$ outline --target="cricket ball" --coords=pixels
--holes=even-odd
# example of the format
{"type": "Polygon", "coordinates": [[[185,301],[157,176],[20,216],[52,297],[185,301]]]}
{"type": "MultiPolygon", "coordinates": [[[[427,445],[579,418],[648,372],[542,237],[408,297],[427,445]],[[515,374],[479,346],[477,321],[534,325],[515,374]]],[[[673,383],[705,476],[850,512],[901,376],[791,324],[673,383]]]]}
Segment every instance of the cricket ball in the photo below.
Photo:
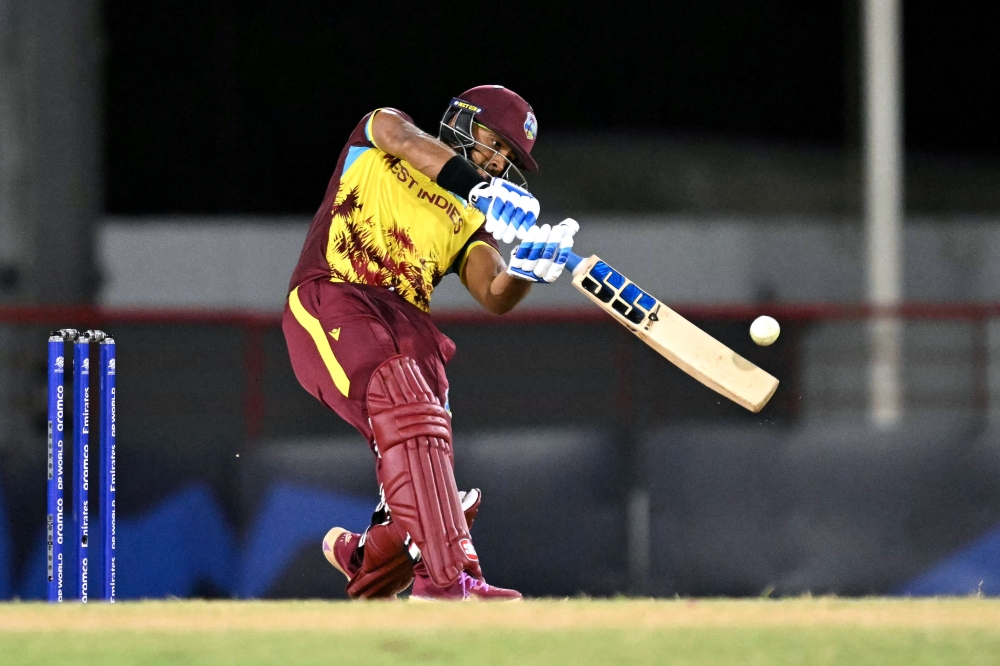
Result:
{"type": "Polygon", "coordinates": [[[775,342],[780,333],[780,327],[778,323],[774,318],[767,316],[760,316],[753,321],[750,327],[750,333],[751,337],[756,344],[762,346],[768,346],[775,342]]]}

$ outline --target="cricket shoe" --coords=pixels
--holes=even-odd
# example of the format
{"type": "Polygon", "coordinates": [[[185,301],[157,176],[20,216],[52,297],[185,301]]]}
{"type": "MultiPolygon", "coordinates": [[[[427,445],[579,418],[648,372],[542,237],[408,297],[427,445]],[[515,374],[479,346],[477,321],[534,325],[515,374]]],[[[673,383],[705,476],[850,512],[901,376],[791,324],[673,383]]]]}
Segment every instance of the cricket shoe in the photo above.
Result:
{"type": "Polygon", "coordinates": [[[483,580],[462,571],[458,579],[450,586],[443,588],[434,584],[426,574],[416,576],[410,598],[411,601],[423,602],[434,601],[522,601],[522,595],[517,591],[490,585],[483,580]]]}
{"type": "Polygon", "coordinates": [[[349,581],[356,575],[360,568],[360,562],[355,563],[358,544],[360,539],[360,535],[339,527],[333,527],[326,535],[323,540],[323,551],[326,558],[334,567],[346,576],[349,581]]]}

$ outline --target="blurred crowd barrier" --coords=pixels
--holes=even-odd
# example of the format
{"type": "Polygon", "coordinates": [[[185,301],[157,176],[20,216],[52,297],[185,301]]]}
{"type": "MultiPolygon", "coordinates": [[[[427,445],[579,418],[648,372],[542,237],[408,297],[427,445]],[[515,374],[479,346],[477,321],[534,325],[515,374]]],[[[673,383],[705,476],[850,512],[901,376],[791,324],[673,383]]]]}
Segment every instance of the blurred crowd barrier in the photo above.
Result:
{"type": "MultiPolygon", "coordinates": [[[[865,239],[862,224],[847,217],[761,216],[736,215],[695,218],[657,215],[642,216],[579,214],[570,207],[562,212],[546,207],[540,221],[556,224],[564,215],[575,216],[581,225],[574,250],[583,255],[596,254],[665,302],[721,304],[772,302],[856,303],[865,300],[865,239]]],[[[309,225],[308,218],[198,217],[110,218],[98,227],[95,243],[101,277],[99,303],[108,307],[167,307],[280,310],[309,225]]],[[[1000,302],[1000,226],[995,219],[967,216],[908,219],[903,233],[904,300],[911,302],[1000,302]]],[[[525,306],[577,309],[584,301],[565,279],[533,290],[525,306]]],[[[434,311],[479,309],[455,276],[446,276],[434,292],[432,302],[434,311]]]]}
{"type": "MultiPolygon", "coordinates": [[[[441,313],[436,320],[459,348],[449,369],[459,485],[484,489],[485,501],[473,534],[490,580],[538,595],[641,593],[663,595],[840,593],[1000,593],[1000,431],[997,427],[1000,306],[910,305],[896,312],[904,323],[904,419],[898,428],[882,431],[868,424],[866,381],[868,308],[853,306],[760,305],[676,307],[736,351],[776,374],[783,384],[763,413],[752,415],[691,380],[596,309],[522,310],[499,319],[469,312],[441,313]],[[755,347],[746,332],[752,318],[765,311],[783,322],[783,335],[772,348],[755,347]]],[[[325,561],[317,544],[334,523],[361,530],[377,500],[372,455],[361,438],[299,387],[290,369],[277,314],[240,311],[11,307],[0,309],[0,596],[38,597],[43,593],[45,464],[45,336],[53,326],[101,327],[118,340],[119,495],[121,596],[334,597],[344,594],[341,578],[325,561]]]]}

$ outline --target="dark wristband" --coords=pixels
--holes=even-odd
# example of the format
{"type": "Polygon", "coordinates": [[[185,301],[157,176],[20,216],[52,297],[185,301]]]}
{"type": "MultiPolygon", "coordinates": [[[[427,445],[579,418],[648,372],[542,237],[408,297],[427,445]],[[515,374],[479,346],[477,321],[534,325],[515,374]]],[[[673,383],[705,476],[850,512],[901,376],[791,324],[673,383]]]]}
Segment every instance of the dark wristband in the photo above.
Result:
{"type": "Polygon", "coordinates": [[[468,198],[471,191],[474,187],[482,183],[488,182],[464,156],[456,155],[447,161],[442,167],[436,180],[441,187],[463,198],[468,198]]]}

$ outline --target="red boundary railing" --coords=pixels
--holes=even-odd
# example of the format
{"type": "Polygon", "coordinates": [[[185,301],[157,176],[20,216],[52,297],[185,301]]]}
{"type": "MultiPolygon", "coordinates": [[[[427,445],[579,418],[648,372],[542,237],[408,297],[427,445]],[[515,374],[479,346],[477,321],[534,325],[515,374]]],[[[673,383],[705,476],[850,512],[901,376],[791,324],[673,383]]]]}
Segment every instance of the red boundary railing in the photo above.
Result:
{"type": "MultiPolygon", "coordinates": [[[[691,319],[726,321],[748,320],[765,313],[780,320],[800,322],[823,320],[853,320],[892,315],[905,320],[955,320],[976,321],[1000,316],[1000,304],[934,304],[910,303],[895,307],[880,307],[858,304],[775,304],[688,304],[670,305],[674,310],[691,319]]],[[[0,306],[0,324],[41,325],[61,326],[72,322],[78,327],[120,323],[137,324],[226,325],[248,328],[267,328],[280,326],[281,314],[272,312],[170,308],[107,308],[88,306],[31,305],[27,306],[0,306]]],[[[444,324],[498,324],[592,323],[612,320],[603,311],[593,307],[545,309],[528,307],[516,310],[501,317],[474,310],[446,311],[434,314],[434,320],[444,324]]]]}
{"type": "MultiPolygon", "coordinates": [[[[53,327],[102,328],[120,324],[143,325],[190,325],[229,326],[243,329],[245,337],[244,362],[246,386],[243,404],[246,436],[252,441],[262,432],[265,410],[264,378],[265,356],[263,337],[266,331],[281,327],[281,313],[255,311],[164,308],[107,308],[85,305],[30,305],[25,306],[0,306],[0,325],[32,325],[53,327]]],[[[988,397],[985,362],[987,355],[986,321],[1000,316],[1000,304],[933,304],[911,303],[892,308],[855,304],[775,304],[683,304],[670,306],[685,317],[698,321],[747,321],[766,313],[784,323],[861,320],[877,317],[894,317],[905,320],[976,322],[973,363],[980,369],[976,382],[976,403],[984,407],[988,397]]],[[[615,321],[597,307],[551,309],[523,308],[499,317],[480,311],[444,311],[434,315],[435,322],[446,325],[519,325],[573,323],[618,325],[615,321]]],[[[629,383],[622,379],[619,400],[630,403],[629,383]]]]}

